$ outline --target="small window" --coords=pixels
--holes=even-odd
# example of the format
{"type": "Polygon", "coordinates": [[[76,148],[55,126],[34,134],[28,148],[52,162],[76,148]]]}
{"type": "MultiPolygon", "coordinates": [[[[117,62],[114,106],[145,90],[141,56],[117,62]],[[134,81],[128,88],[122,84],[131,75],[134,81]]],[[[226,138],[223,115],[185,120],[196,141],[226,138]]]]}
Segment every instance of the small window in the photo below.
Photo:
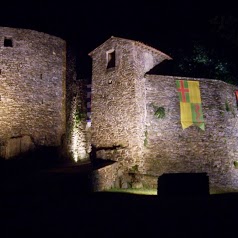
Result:
{"type": "Polygon", "coordinates": [[[10,38],[5,38],[4,41],[4,47],[13,47],[12,39],[10,38]]]}
{"type": "Polygon", "coordinates": [[[0,76],[2,74],[2,70],[0,68],[0,76]]]}
{"type": "Polygon", "coordinates": [[[107,69],[115,67],[115,50],[111,50],[107,52],[107,69]]]}

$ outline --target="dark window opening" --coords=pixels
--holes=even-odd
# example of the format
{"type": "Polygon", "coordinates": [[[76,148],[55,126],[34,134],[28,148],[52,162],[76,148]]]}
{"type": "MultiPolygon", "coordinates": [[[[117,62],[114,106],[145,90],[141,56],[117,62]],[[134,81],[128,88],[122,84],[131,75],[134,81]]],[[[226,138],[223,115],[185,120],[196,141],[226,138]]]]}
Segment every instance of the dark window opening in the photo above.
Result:
{"type": "Polygon", "coordinates": [[[0,68],[0,76],[2,74],[2,70],[0,68]]]}
{"type": "Polygon", "coordinates": [[[107,69],[115,67],[115,51],[114,50],[110,52],[107,52],[107,69]]]}
{"type": "Polygon", "coordinates": [[[42,79],[42,74],[40,74],[40,79],[42,79]]]}
{"type": "Polygon", "coordinates": [[[4,47],[13,47],[12,39],[10,38],[5,38],[4,41],[4,47]]]}

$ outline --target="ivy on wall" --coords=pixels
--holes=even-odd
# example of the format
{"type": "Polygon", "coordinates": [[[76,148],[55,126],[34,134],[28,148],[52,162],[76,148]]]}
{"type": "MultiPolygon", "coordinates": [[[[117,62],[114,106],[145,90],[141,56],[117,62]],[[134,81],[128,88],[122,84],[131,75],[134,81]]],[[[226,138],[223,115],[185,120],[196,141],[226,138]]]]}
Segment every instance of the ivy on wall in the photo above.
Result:
{"type": "Polygon", "coordinates": [[[234,161],[234,166],[237,170],[238,168],[238,161],[234,161]]]}
{"type": "Polygon", "coordinates": [[[135,173],[139,172],[139,166],[140,165],[136,164],[130,168],[129,171],[131,173],[135,173]]]}
{"type": "Polygon", "coordinates": [[[144,146],[146,147],[148,144],[148,131],[146,129],[145,133],[144,146]]]}
{"type": "Polygon", "coordinates": [[[81,111],[82,110],[77,109],[74,114],[74,118],[75,122],[77,125],[84,120],[86,120],[86,113],[81,111]]]}
{"type": "Polygon", "coordinates": [[[227,112],[231,111],[230,105],[229,104],[227,100],[226,99],[225,105],[225,109],[227,112]]]}
{"type": "Polygon", "coordinates": [[[154,115],[159,119],[163,119],[165,116],[165,108],[161,106],[162,107],[159,107],[155,105],[152,103],[151,106],[153,107],[154,111],[154,115]]]}
{"type": "Polygon", "coordinates": [[[225,102],[225,109],[227,112],[231,112],[235,118],[236,115],[234,109],[229,103],[227,99],[225,102]]]}

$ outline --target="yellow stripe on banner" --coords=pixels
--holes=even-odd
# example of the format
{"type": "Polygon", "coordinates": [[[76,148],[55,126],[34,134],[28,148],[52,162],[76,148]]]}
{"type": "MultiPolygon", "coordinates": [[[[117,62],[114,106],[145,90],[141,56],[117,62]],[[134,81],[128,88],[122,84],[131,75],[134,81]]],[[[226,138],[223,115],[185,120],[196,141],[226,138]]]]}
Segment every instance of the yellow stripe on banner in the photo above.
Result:
{"type": "Polygon", "coordinates": [[[201,98],[199,86],[199,82],[197,81],[188,81],[189,95],[190,99],[190,103],[201,103],[201,98]]]}
{"type": "Polygon", "coordinates": [[[184,102],[180,102],[180,106],[181,120],[182,128],[184,129],[192,125],[193,123],[192,117],[191,104],[189,103],[184,102]]]}

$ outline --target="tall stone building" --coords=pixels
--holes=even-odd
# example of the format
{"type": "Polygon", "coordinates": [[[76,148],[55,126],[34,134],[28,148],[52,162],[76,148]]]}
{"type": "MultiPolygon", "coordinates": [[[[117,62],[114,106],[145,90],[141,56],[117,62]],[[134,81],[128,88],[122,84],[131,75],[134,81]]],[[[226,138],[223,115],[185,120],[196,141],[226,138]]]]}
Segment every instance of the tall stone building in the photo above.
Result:
{"type": "Polygon", "coordinates": [[[80,94],[80,86],[76,79],[75,58],[63,39],[45,33],[27,29],[20,29],[5,27],[0,27],[0,157],[5,158],[12,158],[37,148],[48,147],[63,149],[66,155],[71,157],[82,155],[86,157],[85,149],[80,147],[82,143],[85,144],[83,128],[80,121],[75,127],[75,115],[79,108],[81,110],[82,98],[77,94],[80,94]],[[75,131],[76,126],[81,130],[75,131]],[[77,153],[79,147],[81,152],[77,153]],[[74,148],[76,144],[78,148],[74,148]]]}
{"type": "Polygon", "coordinates": [[[136,41],[116,37],[112,37],[89,53],[93,61],[92,70],[92,104],[91,109],[92,129],[92,144],[98,158],[115,161],[114,163],[95,171],[95,187],[99,190],[114,187],[156,187],[158,177],[164,173],[191,173],[206,172],[209,177],[211,189],[230,190],[238,190],[238,171],[236,167],[238,155],[238,131],[237,104],[235,94],[237,87],[218,80],[210,79],[190,78],[161,75],[153,75],[149,74],[150,69],[166,60],[172,60],[169,56],[153,48],[136,41]],[[200,85],[203,112],[205,121],[205,131],[195,126],[191,126],[183,131],[180,120],[180,109],[178,93],[176,87],[176,80],[187,80],[198,81],[200,85]],[[162,108],[165,115],[159,119],[156,114],[156,108],[162,108]]]}

